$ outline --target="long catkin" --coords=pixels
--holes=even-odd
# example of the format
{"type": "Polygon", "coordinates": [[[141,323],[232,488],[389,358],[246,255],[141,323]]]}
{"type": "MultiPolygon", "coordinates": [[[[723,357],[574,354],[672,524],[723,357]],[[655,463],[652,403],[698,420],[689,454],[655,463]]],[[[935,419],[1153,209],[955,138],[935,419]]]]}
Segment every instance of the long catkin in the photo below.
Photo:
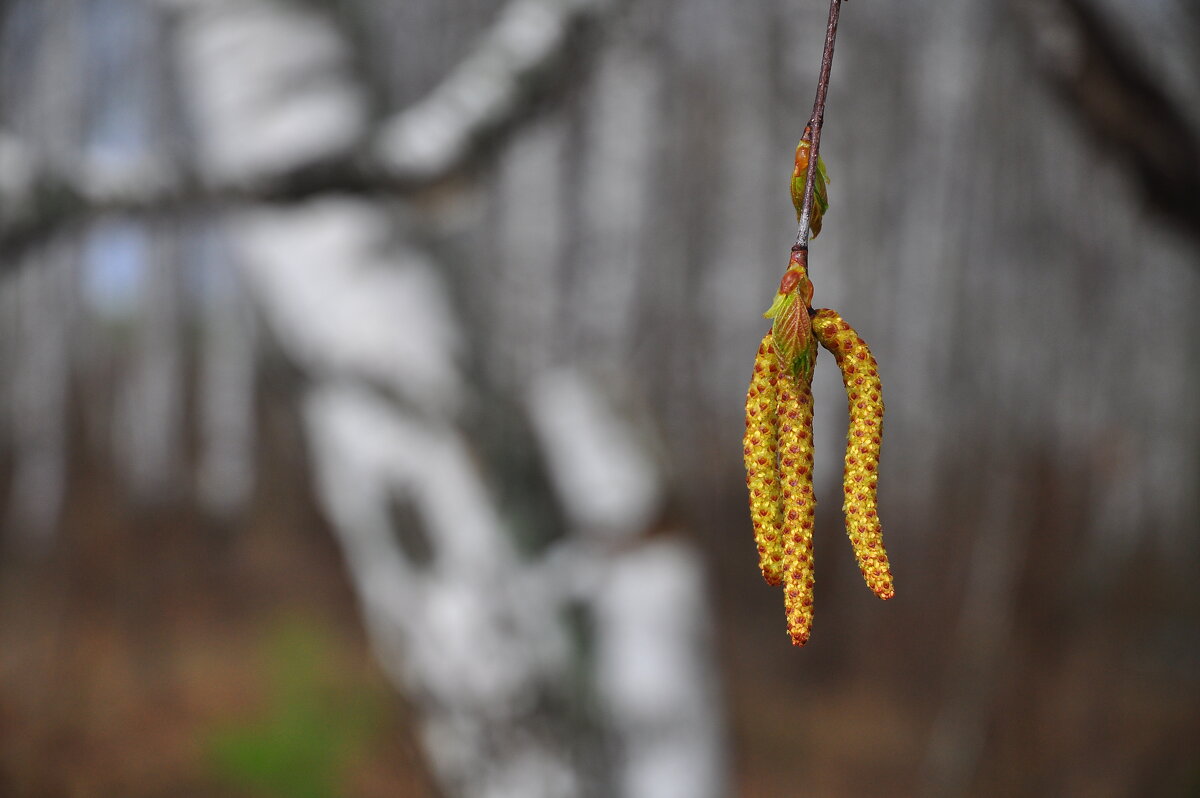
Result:
{"type": "Polygon", "coordinates": [[[766,582],[771,585],[781,584],[783,554],[780,497],[780,481],[777,463],[778,444],[776,426],[777,385],[780,381],[780,370],[772,343],[772,333],[768,331],[760,345],[747,395],[744,443],[744,459],[751,517],[759,555],[759,567],[766,582]]]}
{"type": "Polygon", "coordinates": [[[868,587],[882,599],[894,597],[893,577],[883,541],[876,496],[884,408],[877,364],[867,345],[851,326],[844,321],[836,311],[820,308],[813,317],[813,330],[819,342],[834,355],[842,374],[848,400],[849,422],[844,473],[844,508],[847,532],[861,572],[868,587]]]}
{"type": "MultiPolygon", "coordinates": [[[[812,430],[813,404],[810,369],[797,385],[790,380],[780,380],[777,409],[782,522],[783,560],[782,575],[788,631],[794,645],[803,646],[810,638],[813,616],[814,575],[813,564],[813,525],[816,505],[812,482],[813,454],[812,430]]],[[[816,348],[814,342],[810,347],[810,362],[815,362],[816,348]]]]}

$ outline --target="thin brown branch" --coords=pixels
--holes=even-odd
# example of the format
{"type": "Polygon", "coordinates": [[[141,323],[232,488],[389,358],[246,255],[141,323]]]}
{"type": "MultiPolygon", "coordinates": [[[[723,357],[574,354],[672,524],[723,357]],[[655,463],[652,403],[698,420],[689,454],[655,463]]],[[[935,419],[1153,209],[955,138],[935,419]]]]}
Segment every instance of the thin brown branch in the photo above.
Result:
{"type": "Polygon", "coordinates": [[[844,0],[830,0],[830,9],[820,71],[812,114],[809,121],[809,127],[811,131],[811,145],[799,226],[793,250],[806,250],[809,242],[813,196],[818,165],[820,140],[824,117],[825,106],[841,4],[844,0]]]}

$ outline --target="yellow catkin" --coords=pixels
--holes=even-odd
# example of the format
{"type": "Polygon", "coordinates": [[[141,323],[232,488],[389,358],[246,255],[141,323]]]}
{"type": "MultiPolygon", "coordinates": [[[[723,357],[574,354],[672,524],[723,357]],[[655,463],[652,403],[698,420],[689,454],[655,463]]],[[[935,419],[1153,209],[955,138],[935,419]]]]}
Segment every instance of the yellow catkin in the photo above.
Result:
{"type": "MultiPolygon", "coordinates": [[[[813,526],[815,511],[815,498],[812,481],[813,455],[812,429],[813,405],[810,370],[798,383],[789,380],[779,380],[777,410],[783,546],[783,585],[788,631],[794,645],[802,646],[808,641],[813,621],[813,526]]],[[[810,350],[810,358],[816,359],[815,343],[810,350]]]]}
{"type": "Polygon", "coordinates": [[[834,355],[841,371],[848,398],[849,420],[844,475],[844,507],[847,531],[865,582],[880,598],[889,599],[895,594],[889,561],[883,544],[881,524],[878,516],[876,496],[884,408],[877,364],[865,342],[834,310],[820,309],[813,316],[813,330],[820,343],[834,355]]]}
{"type": "Polygon", "coordinates": [[[746,426],[744,438],[744,459],[751,517],[759,555],[759,567],[767,584],[777,585],[781,583],[782,561],[780,486],[777,462],[776,403],[780,370],[772,343],[772,333],[768,331],[759,348],[746,400],[746,426]]]}

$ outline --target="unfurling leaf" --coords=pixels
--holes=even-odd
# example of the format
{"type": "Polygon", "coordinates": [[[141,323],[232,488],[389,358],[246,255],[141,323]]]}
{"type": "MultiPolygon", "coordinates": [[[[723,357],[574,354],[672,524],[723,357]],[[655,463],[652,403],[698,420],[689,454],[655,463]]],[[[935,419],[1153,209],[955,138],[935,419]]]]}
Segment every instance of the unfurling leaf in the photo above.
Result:
{"type": "Polygon", "coordinates": [[[787,296],[778,314],[774,317],[772,331],[775,348],[783,368],[795,380],[811,373],[812,359],[809,352],[811,339],[811,322],[805,302],[798,296],[798,292],[793,292],[787,296]]]}
{"type": "Polygon", "coordinates": [[[798,381],[811,374],[814,359],[813,354],[811,322],[808,309],[813,297],[812,287],[803,264],[805,260],[803,253],[794,252],[774,300],[764,317],[773,320],[772,339],[778,360],[785,373],[798,381]]]}

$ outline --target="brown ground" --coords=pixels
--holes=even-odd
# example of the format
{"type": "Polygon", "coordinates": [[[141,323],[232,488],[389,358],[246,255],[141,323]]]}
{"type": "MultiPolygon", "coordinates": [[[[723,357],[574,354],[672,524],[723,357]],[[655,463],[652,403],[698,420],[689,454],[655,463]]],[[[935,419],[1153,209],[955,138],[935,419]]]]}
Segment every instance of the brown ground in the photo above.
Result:
{"type": "MultiPolygon", "coordinates": [[[[121,493],[103,468],[84,470],[76,480],[59,545],[44,559],[10,555],[0,567],[0,795],[4,798],[174,798],[253,795],[320,796],[301,787],[253,788],[213,755],[214,740],[243,741],[263,729],[313,726],[312,734],[345,733],[344,749],[314,737],[313,751],[337,750],[333,794],[359,798],[433,798],[405,708],[371,660],[338,551],[309,500],[299,456],[291,456],[259,486],[253,513],[232,527],[178,506],[134,507],[114,498],[121,493]]],[[[720,646],[739,797],[918,795],[931,734],[948,688],[952,610],[946,618],[926,616],[901,593],[883,605],[856,584],[852,565],[830,556],[818,590],[820,605],[813,640],[803,651],[788,646],[777,595],[733,557],[713,557],[720,646]]],[[[977,713],[981,744],[976,772],[962,793],[977,796],[1179,796],[1200,794],[1200,704],[1187,623],[1145,622],[1168,615],[1175,599],[1133,568],[1110,602],[1050,617],[1037,573],[1026,574],[1014,618],[1016,630],[977,713]]]]}
{"type": "MultiPolygon", "coordinates": [[[[284,468],[260,486],[251,516],[229,527],[183,507],[136,508],[118,501],[119,492],[101,468],[77,478],[59,543],[48,557],[13,556],[0,569],[0,796],[7,798],[143,798],[258,794],[224,772],[211,751],[214,739],[270,721],[279,671],[293,651],[301,654],[293,704],[369,707],[369,720],[357,725],[347,754],[338,756],[337,794],[362,798],[432,795],[407,722],[406,708],[386,684],[370,655],[336,547],[310,504],[297,470],[284,468]]],[[[336,708],[328,723],[341,724],[336,708]]]]}

